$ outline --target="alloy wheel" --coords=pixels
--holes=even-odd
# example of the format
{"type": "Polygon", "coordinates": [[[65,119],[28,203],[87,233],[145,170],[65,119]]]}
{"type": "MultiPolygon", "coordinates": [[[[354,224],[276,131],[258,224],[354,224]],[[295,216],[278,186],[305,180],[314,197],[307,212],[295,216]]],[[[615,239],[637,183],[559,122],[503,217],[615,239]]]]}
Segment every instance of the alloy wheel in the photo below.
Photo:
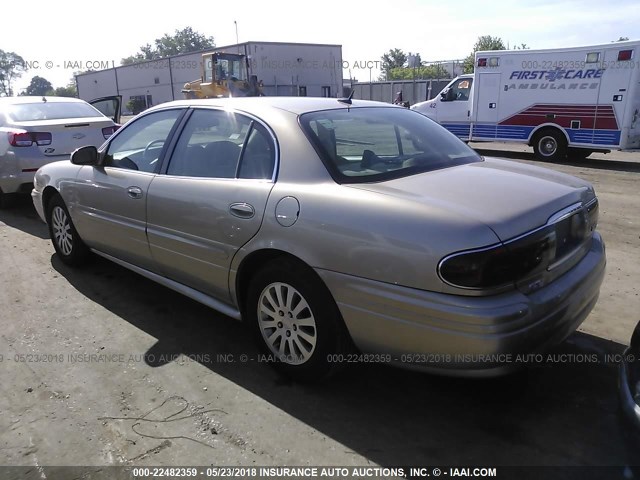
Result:
{"type": "Polygon", "coordinates": [[[52,211],[52,224],[54,236],[54,240],[62,253],[67,256],[71,255],[73,248],[73,237],[71,231],[71,225],[67,214],[64,209],[59,206],[55,206],[52,211]]]}
{"type": "Polygon", "coordinates": [[[307,301],[297,289],[287,283],[275,282],[265,287],[259,297],[257,316],[259,328],[266,345],[279,361],[292,365],[301,365],[311,358],[316,347],[317,339],[317,330],[315,318],[307,301]]]}

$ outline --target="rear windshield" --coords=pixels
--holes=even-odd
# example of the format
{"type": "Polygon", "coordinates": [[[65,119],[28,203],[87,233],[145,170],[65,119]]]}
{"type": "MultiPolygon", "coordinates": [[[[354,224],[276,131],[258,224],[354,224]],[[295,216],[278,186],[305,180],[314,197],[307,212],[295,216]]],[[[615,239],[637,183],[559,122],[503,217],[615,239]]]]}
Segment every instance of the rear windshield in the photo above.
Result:
{"type": "Polygon", "coordinates": [[[42,120],[49,120],[79,118],[102,117],[103,115],[97,110],[88,104],[79,102],[40,102],[38,103],[27,103],[10,105],[7,110],[8,115],[16,122],[22,122],[42,120]]]}
{"type": "Polygon", "coordinates": [[[481,157],[456,137],[445,129],[421,114],[407,109],[383,107],[340,109],[314,112],[301,115],[300,122],[307,135],[335,180],[341,183],[377,182],[473,162],[483,161],[481,157]]]}

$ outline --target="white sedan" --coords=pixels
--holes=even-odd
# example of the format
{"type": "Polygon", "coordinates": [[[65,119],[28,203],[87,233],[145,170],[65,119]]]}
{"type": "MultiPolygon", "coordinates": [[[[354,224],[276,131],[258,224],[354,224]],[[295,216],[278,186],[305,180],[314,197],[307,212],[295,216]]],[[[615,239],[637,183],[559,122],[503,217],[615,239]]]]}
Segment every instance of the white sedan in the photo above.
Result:
{"type": "Polygon", "coordinates": [[[99,109],[108,106],[115,113],[119,108],[119,97],[109,97],[98,99],[95,107],[84,101],[76,98],[36,96],[0,97],[0,207],[6,207],[18,193],[29,194],[33,186],[33,177],[38,168],[48,163],[69,159],[71,153],[80,146],[92,145],[98,147],[108,139],[118,128],[114,120],[103,115],[99,109]]]}

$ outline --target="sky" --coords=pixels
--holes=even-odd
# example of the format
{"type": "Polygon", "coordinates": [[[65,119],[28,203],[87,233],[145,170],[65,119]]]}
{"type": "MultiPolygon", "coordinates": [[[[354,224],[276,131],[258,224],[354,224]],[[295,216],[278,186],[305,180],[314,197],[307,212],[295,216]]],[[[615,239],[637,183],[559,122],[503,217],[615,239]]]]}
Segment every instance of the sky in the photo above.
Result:
{"type": "MultiPolygon", "coordinates": [[[[430,61],[459,59],[469,55],[479,35],[499,36],[509,46],[525,43],[530,49],[557,48],[608,43],[622,36],[640,41],[640,0],[617,0],[613,3],[600,0],[559,0],[474,2],[470,0],[439,1],[413,0],[396,0],[392,2],[377,2],[350,0],[295,1],[189,2],[115,0],[99,3],[68,0],[30,0],[28,9],[21,8],[5,10],[2,23],[0,30],[0,49],[17,53],[29,62],[37,62],[40,68],[28,70],[15,84],[16,93],[27,86],[34,75],[43,76],[56,87],[66,85],[77,70],[84,70],[88,61],[100,65],[119,65],[121,59],[139,51],[139,47],[188,26],[207,36],[213,36],[217,47],[236,43],[236,23],[239,42],[262,41],[338,44],[343,46],[343,64],[352,66],[379,61],[382,54],[393,48],[420,54],[422,60],[430,61]]],[[[361,81],[378,78],[379,70],[354,67],[344,72],[344,78],[354,77],[361,81]]]]}

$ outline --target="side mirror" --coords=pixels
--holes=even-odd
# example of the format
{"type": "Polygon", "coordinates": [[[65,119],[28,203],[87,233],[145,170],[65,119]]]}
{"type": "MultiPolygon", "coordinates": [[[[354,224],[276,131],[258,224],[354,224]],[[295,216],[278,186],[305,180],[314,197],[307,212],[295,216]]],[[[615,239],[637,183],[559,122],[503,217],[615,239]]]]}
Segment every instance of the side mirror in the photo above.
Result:
{"type": "Polygon", "coordinates": [[[449,89],[445,89],[440,93],[440,97],[441,101],[447,101],[449,100],[448,95],[450,91],[449,89]]]}
{"type": "Polygon", "coordinates": [[[96,146],[85,146],[77,149],[71,154],[71,163],[78,165],[98,165],[98,154],[96,146]]]}

